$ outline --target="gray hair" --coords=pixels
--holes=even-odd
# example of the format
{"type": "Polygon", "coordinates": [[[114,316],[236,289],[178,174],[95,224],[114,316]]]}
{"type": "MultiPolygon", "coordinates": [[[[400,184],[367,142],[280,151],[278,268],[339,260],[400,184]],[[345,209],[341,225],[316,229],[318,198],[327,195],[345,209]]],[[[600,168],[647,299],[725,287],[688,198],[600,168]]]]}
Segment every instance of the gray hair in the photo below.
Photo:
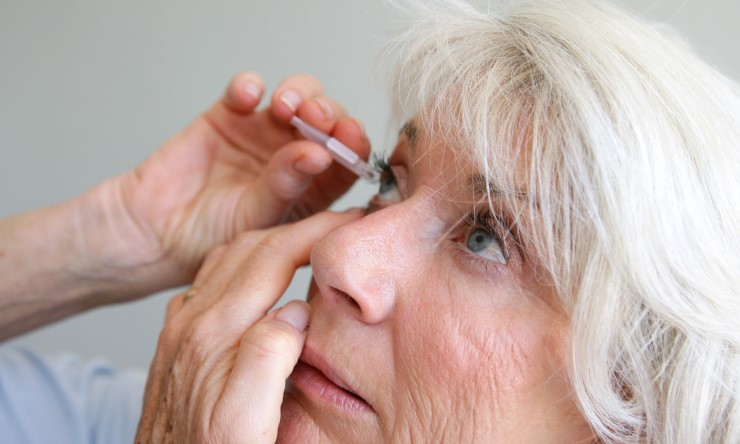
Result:
{"type": "Polygon", "coordinates": [[[575,399],[597,435],[605,442],[740,442],[740,173],[740,96],[737,85],[705,64],[686,47],[610,4],[590,0],[529,2],[500,10],[480,10],[462,1],[406,1],[419,19],[393,44],[398,62],[392,82],[398,117],[403,120],[416,116],[425,130],[465,151],[508,208],[514,208],[531,259],[556,289],[571,319],[569,372],[575,399]],[[523,182],[531,198],[523,202],[516,190],[523,182]]]}

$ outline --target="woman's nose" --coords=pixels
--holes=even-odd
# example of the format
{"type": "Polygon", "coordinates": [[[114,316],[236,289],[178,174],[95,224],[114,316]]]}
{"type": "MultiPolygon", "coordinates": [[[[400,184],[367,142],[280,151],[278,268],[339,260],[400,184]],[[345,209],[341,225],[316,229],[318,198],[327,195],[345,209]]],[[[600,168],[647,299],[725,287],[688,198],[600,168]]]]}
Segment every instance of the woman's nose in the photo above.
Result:
{"type": "Polygon", "coordinates": [[[424,203],[413,198],[371,214],[335,230],[315,245],[311,257],[312,270],[322,298],[327,298],[351,311],[354,316],[366,323],[378,323],[388,318],[392,313],[399,296],[399,289],[405,288],[404,281],[414,274],[410,268],[415,268],[424,252],[421,247],[424,243],[420,238],[428,225],[424,220],[424,203]]]}

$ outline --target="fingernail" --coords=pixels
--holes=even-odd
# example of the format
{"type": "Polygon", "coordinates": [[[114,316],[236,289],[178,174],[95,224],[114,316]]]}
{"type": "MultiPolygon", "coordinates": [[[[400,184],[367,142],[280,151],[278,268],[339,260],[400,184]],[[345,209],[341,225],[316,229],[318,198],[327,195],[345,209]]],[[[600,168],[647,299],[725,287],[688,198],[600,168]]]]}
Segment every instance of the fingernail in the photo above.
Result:
{"type": "Polygon", "coordinates": [[[287,106],[292,111],[296,111],[301,102],[302,98],[296,91],[291,90],[287,90],[282,93],[279,100],[287,106]]]}
{"type": "Polygon", "coordinates": [[[253,83],[247,83],[242,87],[245,92],[256,100],[259,100],[261,93],[261,88],[257,85],[253,83]]]}
{"type": "Polygon", "coordinates": [[[311,175],[319,174],[328,168],[331,164],[331,158],[318,159],[314,157],[306,156],[294,163],[294,169],[301,173],[311,175]]]}
{"type": "Polygon", "coordinates": [[[363,213],[367,212],[367,207],[351,207],[344,210],[343,213],[363,213]]]}
{"type": "Polygon", "coordinates": [[[288,323],[299,331],[303,332],[306,328],[309,322],[310,310],[308,305],[304,302],[290,302],[279,310],[275,318],[288,323]]]}
{"type": "Polygon", "coordinates": [[[365,128],[361,121],[357,119],[352,119],[358,126],[360,129],[363,135],[365,135],[365,128]]]}
{"type": "Polygon", "coordinates": [[[333,111],[331,105],[324,100],[317,98],[318,99],[314,99],[314,100],[320,107],[324,113],[325,117],[325,120],[329,120],[333,118],[333,111]]]}

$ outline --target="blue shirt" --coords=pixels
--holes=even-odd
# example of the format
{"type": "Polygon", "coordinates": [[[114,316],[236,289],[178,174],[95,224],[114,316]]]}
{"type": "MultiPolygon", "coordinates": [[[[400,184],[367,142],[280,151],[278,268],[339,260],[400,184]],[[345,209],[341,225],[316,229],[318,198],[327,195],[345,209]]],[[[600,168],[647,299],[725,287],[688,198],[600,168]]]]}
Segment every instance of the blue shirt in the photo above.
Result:
{"type": "Polygon", "coordinates": [[[2,346],[0,350],[0,443],[7,444],[103,444],[132,443],[134,438],[141,411],[146,375],[145,371],[133,371],[119,372],[103,360],[83,360],[72,355],[44,356],[16,346],[2,346]]]}

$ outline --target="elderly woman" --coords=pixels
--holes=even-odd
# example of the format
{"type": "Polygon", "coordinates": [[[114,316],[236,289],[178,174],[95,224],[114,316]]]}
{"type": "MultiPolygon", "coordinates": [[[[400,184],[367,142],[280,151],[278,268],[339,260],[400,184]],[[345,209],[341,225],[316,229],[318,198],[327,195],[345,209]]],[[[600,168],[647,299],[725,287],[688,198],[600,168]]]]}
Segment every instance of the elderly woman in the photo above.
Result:
{"type": "Polygon", "coordinates": [[[365,211],[320,214],[291,226],[250,233],[209,257],[187,296],[173,299],[151,372],[138,441],[274,442],[615,442],[740,442],[740,224],[738,174],[740,162],[740,99],[735,85],[700,61],[685,48],[606,3],[576,2],[536,2],[504,12],[481,12],[462,4],[432,6],[401,39],[393,85],[403,128],[392,155],[376,163],[381,172],[380,189],[365,211]],[[285,289],[295,268],[309,260],[315,274],[307,304],[298,301],[266,314],[285,289]]]}

